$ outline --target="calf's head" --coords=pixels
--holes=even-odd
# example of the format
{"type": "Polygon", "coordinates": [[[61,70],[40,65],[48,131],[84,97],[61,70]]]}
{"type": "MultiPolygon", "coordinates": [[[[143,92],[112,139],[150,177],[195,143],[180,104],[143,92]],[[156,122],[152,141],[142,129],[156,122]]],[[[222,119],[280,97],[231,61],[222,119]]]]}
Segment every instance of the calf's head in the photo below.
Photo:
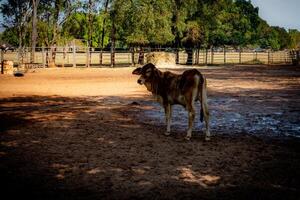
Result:
{"type": "Polygon", "coordinates": [[[137,83],[142,85],[146,83],[147,82],[149,82],[154,75],[156,70],[156,67],[151,63],[149,63],[147,64],[142,67],[136,68],[132,73],[132,74],[139,75],[140,75],[139,80],[138,78],[137,83]]]}

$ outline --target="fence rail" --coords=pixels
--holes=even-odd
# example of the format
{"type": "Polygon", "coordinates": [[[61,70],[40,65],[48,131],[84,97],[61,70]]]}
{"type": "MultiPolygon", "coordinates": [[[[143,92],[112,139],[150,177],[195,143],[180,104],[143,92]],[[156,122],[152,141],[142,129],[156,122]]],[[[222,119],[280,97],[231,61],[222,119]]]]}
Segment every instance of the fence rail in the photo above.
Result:
{"type": "MultiPolygon", "coordinates": [[[[271,51],[265,52],[243,51],[214,51],[210,49],[206,50],[195,50],[159,49],[159,51],[165,51],[173,53],[177,64],[208,65],[231,64],[291,64],[293,61],[293,54],[289,51],[271,51]]],[[[132,65],[139,62],[140,52],[127,50],[107,51],[91,51],[87,48],[77,49],[60,47],[55,50],[55,64],[59,66],[81,66],[122,65],[132,65]]],[[[21,51],[13,51],[1,52],[1,60],[12,60],[16,66],[22,63],[26,64],[30,63],[31,48],[26,48],[21,51]]],[[[48,48],[36,48],[34,60],[34,65],[41,67],[47,67],[49,63],[48,62],[52,49],[48,48]]],[[[148,50],[143,52],[142,62],[146,62],[146,56],[150,51],[148,50]]]]}

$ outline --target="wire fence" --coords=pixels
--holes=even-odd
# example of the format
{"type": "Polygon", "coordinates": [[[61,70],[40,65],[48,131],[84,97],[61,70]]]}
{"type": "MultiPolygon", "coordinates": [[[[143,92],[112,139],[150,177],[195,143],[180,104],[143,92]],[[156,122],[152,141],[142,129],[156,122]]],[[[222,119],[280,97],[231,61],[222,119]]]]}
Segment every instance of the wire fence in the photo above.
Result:
{"type": "Polygon", "coordinates": [[[215,65],[238,64],[292,64],[299,52],[295,54],[291,51],[286,50],[284,51],[266,51],[260,52],[248,50],[235,50],[225,49],[221,50],[205,49],[144,49],[140,50],[128,49],[121,49],[101,51],[95,50],[91,48],[80,47],[59,47],[55,48],[35,48],[34,62],[31,61],[31,48],[24,48],[20,50],[12,51],[1,51],[1,61],[6,60],[13,61],[15,66],[22,65],[20,64],[37,67],[48,67],[51,57],[56,66],[68,67],[105,66],[116,66],[120,65],[129,66],[139,64],[147,63],[147,55],[152,52],[166,52],[174,55],[174,64],[185,65],[215,65]]]}

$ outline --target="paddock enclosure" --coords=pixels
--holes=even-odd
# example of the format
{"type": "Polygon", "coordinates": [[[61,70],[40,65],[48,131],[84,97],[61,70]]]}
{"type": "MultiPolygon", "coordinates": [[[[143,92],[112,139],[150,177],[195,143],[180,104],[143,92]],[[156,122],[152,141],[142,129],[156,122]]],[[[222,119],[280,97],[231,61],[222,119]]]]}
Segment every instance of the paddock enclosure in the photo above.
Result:
{"type": "MultiPolygon", "coordinates": [[[[172,49],[174,48],[167,49],[163,48],[159,49],[145,49],[142,51],[126,49],[122,49],[114,51],[104,51],[94,50],[84,47],[58,47],[54,50],[50,48],[45,48],[39,47],[35,49],[34,64],[35,67],[47,67],[47,57],[53,52],[55,52],[55,63],[59,66],[84,66],[89,65],[93,66],[112,65],[112,58],[114,65],[133,65],[139,61],[139,55],[141,51],[143,55],[143,61],[145,64],[147,55],[152,52],[166,52],[174,55],[174,65],[176,56],[176,64],[184,64],[189,63],[199,65],[213,65],[236,64],[291,64],[295,55],[293,55],[291,51],[287,50],[277,51],[271,51],[267,50],[259,52],[252,50],[246,50],[218,49],[217,51],[212,49],[172,49]]],[[[25,48],[21,50],[1,52],[1,60],[11,60],[17,65],[21,63],[31,65],[30,57],[31,53],[31,48],[25,48]]]]}
{"type": "MultiPolygon", "coordinates": [[[[219,66],[197,67],[208,79],[208,99],[211,116],[212,141],[205,141],[198,110],[191,141],[184,141],[187,119],[185,110],[179,106],[175,106],[172,121],[171,136],[164,136],[165,127],[163,109],[147,91],[144,86],[137,85],[137,76],[131,75],[133,67],[115,68],[45,68],[29,70],[24,77],[14,77],[10,75],[0,75],[0,174],[1,194],[13,198],[18,196],[34,199],[175,199],[299,199],[300,187],[300,66],[282,66],[242,65],[240,66],[219,66]]],[[[174,73],[182,73],[184,68],[171,68],[174,73]]]]}

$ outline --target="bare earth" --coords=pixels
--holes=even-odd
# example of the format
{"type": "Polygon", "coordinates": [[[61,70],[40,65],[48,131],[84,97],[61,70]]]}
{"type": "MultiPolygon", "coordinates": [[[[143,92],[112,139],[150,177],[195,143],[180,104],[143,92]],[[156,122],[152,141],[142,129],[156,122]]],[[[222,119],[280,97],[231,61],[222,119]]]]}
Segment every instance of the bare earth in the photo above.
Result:
{"type": "MultiPolygon", "coordinates": [[[[133,68],[103,69],[38,69],[18,78],[7,75],[0,75],[0,185],[1,196],[8,195],[9,199],[18,197],[33,199],[211,199],[300,199],[300,68],[288,66],[228,66],[218,67],[198,68],[208,77],[208,93],[210,109],[212,116],[211,125],[213,137],[210,141],[205,141],[199,118],[195,123],[192,141],[184,141],[187,118],[186,113],[182,107],[176,106],[174,111],[172,135],[167,137],[163,135],[165,129],[163,111],[143,86],[136,84],[137,77],[130,74],[133,68]]],[[[184,69],[173,69],[172,71],[181,73],[184,69]]]]}

